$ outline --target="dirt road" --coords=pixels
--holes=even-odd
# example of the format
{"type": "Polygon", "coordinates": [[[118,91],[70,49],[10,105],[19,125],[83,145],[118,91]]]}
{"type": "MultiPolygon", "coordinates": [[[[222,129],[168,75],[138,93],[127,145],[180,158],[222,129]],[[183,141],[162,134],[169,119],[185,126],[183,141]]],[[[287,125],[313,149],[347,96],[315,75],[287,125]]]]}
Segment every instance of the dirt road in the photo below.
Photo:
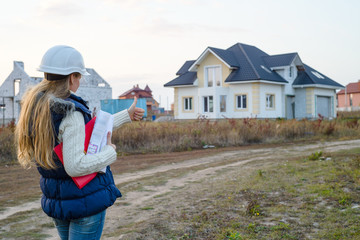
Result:
{"type": "MultiPolygon", "coordinates": [[[[352,140],[348,141],[320,142],[305,144],[282,145],[262,148],[251,148],[227,151],[217,153],[212,156],[201,157],[175,163],[169,163],[143,170],[120,174],[115,176],[115,181],[122,191],[124,195],[116,204],[107,211],[107,217],[104,229],[103,239],[123,239],[127,238],[126,231],[127,227],[135,223],[146,222],[147,219],[154,218],[168,207],[167,203],[171,201],[176,203],[177,192],[181,190],[182,193],[195,191],[210,178],[221,177],[222,174],[226,174],[226,169],[236,169],[241,175],[241,171],[247,171],[258,168],[264,164],[272,163],[302,156],[307,156],[316,151],[331,152],[355,148],[360,147],[360,140],[352,140]]],[[[38,200],[16,207],[9,208],[0,214],[0,220],[5,219],[15,213],[41,207],[38,200]]],[[[57,234],[54,228],[50,227],[43,232],[51,236],[47,239],[57,239],[57,234]]],[[[39,219],[45,216],[40,214],[39,219]]]]}

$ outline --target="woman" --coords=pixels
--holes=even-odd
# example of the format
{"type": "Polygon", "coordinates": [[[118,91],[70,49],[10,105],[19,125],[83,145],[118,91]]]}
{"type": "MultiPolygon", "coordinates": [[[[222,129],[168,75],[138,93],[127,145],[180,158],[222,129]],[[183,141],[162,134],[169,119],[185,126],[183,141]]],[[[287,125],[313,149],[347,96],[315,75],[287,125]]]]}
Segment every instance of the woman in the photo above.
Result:
{"type": "MultiPolygon", "coordinates": [[[[85,124],[91,120],[91,113],[84,100],[74,94],[78,89],[82,75],[89,75],[84,65],[83,59],[80,53],[72,47],[64,46],[56,46],[49,49],[45,54],[38,70],[44,72],[44,80],[26,92],[22,100],[20,118],[16,127],[16,135],[18,143],[18,160],[23,167],[29,167],[34,159],[41,177],[40,186],[43,193],[41,204],[45,213],[53,218],[61,239],[100,239],[104,223],[106,209],[112,205],[121,194],[115,185],[109,165],[117,159],[116,148],[111,142],[111,134],[107,134],[107,144],[98,154],[88,155],[84,154],[85,124]],[[71,177],[87,175],[91,173],[98,172],[107,166],[107,173],[99,174],[84,187],[80,189],[76,186],[71,177]],[[63,165],[52,148],[63,142],[63,165]]],[[[144,114],[144,110],[136,107],[137,98],[128,110],[114,114],[114,128],[132,120],[140,120],[144,114]]]]}

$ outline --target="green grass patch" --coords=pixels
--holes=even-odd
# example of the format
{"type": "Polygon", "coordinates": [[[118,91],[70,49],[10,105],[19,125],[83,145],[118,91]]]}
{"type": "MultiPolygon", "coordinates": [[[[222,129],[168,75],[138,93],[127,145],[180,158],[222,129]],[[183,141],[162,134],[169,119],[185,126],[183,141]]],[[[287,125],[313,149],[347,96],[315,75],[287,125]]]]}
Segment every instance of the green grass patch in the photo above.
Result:
{"type": "Polygon", "coordinates": [[[146,206],[148,207],[139,208],[142,210],[153,210],[154,208],[155,207],[146,206]]]}

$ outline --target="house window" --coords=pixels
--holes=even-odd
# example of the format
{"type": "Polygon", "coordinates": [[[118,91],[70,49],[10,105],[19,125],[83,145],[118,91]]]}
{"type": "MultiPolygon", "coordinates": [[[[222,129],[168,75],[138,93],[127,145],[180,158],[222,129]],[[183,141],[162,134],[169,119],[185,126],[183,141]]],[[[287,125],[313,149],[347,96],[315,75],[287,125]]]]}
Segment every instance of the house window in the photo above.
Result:
{"type": "Polygon", "coordinates": [[[243,94],[244,95],[237,95],[236,98],[236,108],[239,109],[246,109],[247,107],[247,95],[243,94]]]}
{"type": "Polygon", "coordinates": [[[221,70],[220,66],[216,66],[212,67],[206,67],[205,70],[206,74],[205,75],[206,81],[205,86],[210,87],[217,86],[221,86],[221,70]]]}
{"type": "Polygon", "coordinates": [[[220,112],[226,112],[226,95],[221,95],[220,98],[220,112]]]}
{"type": "Polygon", "coordinates": [[[271,94],[266,94],[266,109],[273,109],[274,107],[274,105],[275,95],[271,94]]]}
{"type": "Polygon", "coordinates": [[[290,67],[289,70],[289,77],[292,77],[293,73],[292,74],[293,68],[294,67],[290,67]]]}
{"type": "Polygon", "coordinates": [[[204,112],[213,112],[213,96],[205,96],[207,97],[203,97],[203,104],[204,102],[203,108],[204,112]]]}
{"type": "Polygon", "coordinates": [[[105,83],[98,83],[98,87],[105,87],[105,83]]]}
{"type": "Polygon", "coordinates": [[[15,79],[14,82],[14,96],[16,96],[18,94],[20,89],[20,85],[21,79],[15,79]]]}
{"type": "Polygon", "coordinates": [[[353,106],[353,94],[350,94],[350,102],[349,100],[350,106],[353,106]]]}
{"type": "Polygon", "coordinates": [[[188,98],[184,98],[184,109],[185,111],[189,111],[192,110],[192,98],[190,97],[188,98]]]}

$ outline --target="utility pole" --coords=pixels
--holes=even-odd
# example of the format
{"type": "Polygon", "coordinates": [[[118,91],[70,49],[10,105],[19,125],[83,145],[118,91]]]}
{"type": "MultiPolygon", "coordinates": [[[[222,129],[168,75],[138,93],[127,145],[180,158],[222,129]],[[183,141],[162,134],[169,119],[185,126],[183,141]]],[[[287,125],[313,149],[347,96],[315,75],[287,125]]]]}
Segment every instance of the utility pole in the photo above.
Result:
{"type": "Polygon", "coordinates": [[[347,111],[347,86],[345,86],[345,111],[347,111]]]}

